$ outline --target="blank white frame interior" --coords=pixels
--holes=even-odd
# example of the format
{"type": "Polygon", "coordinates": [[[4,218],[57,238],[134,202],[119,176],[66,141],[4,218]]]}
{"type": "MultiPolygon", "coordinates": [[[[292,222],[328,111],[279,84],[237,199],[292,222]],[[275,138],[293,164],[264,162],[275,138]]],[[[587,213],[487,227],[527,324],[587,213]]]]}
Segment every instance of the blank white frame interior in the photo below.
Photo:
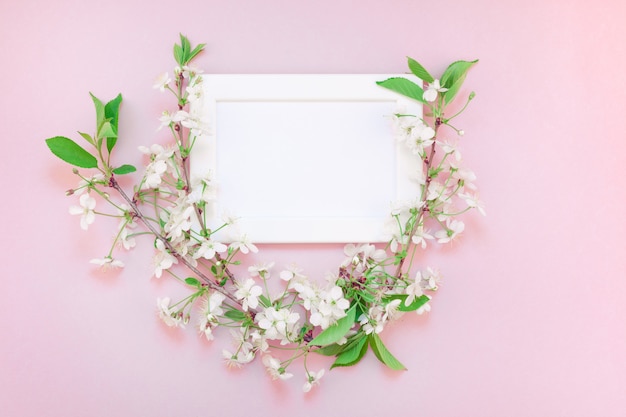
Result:
{"type": "MultiPolygon", "coordinates": [[[[400,100],[408,113],[421,117],[421,105],[406,102],[401,96],[377,85],[377,81],[400,75],[379,74],[371,75],[236,75],[203,75],[203,101],[195,104],[193,111],[207,112],[211,134],[196,143],[191,154],[192,177],[203,177],[210,173],[217,182],[216,202],[205,209],[213,225],[220,224],[223,211],[239,217],[238,228],[254,243],[315,243],[382,242],[388,239],[383,228],[393,201],[413,199],[420,189],[411,178],[419,166],[419,159],[394,140],[390,116],[397,111],[400,100]]],[[[225,234],[216,236],[223,241],[231,241],[231,236],[225,234]]],[[[421,80],[412,78],[419,85],[421,80]]]]}

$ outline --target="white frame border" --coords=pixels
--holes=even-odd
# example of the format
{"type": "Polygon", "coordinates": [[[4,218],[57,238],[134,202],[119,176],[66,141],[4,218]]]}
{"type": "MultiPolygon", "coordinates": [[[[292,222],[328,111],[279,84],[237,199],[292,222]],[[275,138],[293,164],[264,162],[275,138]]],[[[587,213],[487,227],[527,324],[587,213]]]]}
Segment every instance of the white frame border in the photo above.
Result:
{"type": "MultiPolygon", "coordinates": [[[[417,102],[409,101],[401,96],[377,85],[375,81],[380,81],[393,77],[409,78],[420,86],[422,81],[415,77],[404,74],[327,74],[323,75],[299,74],[204,74],[202,78],[203,100],[193,103],[192,113],[201,112],[207,116],[211,129],[210,135],[199,137],[190,155],[192,177],[206,177],[216,165],[216,148],[219,144],[219,122],[216,111],[218,102],[277,101],[312,101],[395,102],[409,113],[422,118],[422,107],[417,102]]],[[[238,227],[254,243],[316,243],[381,242],[389,240],[384,231],[384,218],[376,217],[302,217],[290,218],[268,217],[238,219],[238,227]]],[[[411,178],[419,164],[419,158],[409,152],[405,146],[396,144],[396,201],[409,200],[415,197],[419,189],[411,178]]],[[[208,219],[217,219],[220,213],[219,200],[206,206],[208,219]]],[[[215,238],[227,242],[235,238],[222,233],[215,238]]],[[[394,135],[390,124],[389,136],[394,135]]]]}

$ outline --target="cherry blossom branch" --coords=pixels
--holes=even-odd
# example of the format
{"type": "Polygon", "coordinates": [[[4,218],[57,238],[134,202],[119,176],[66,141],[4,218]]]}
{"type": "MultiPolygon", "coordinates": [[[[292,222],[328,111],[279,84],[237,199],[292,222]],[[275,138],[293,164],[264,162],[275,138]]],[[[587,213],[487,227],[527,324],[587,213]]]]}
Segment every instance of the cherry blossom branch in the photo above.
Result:
{"type": "MultiPolygon", "coordinates": [[[[222,269],[224,273],[232,283],[235,283],[235,277],[228,267],[223,258],[219,253],[215,253],[215,257],[219,265],[221,265],[222,269]]],[[[189,175],[188,170],[188,157],[181,157],[184,176],[187,187],[187,192],[191,191],[191,184],[189,175]]],[[[193,205],[196,216],[200,224],[201,230],[206,230],[206,226],[203,218],[203,214],[201,209],[195,202],[193,205]]]]}
{"type": "Polygon", "coordinates": [[[115,189],[120,195],[129,205],[132,209],[134,213],[150,231],[153,235],[163,243],[166,249],[178,259],[189,269],[194,273],[213,290],[218,291],[235,303],[240,306],[242,305],[240,301],[222,287],[214,283],[208,276],[198,269],[192,264],[173,247],[169,241],[158,232],[150,222],[146,219],[134,200],[129,197],[121,187],[113,175],[109,179],[109,186],[115,189]]]}
{"type": "MultiPolygon", "coordinates": [[[[429,209],[427,203],[428,191],[432,178],[430,174],[430,169],[431,169],[436,151],[436,141],[435,139],[431,145],[429,156],[422,160],[426,167],[426,176],[425,183],[420,201],[422,205],[409,234],[407,234],[408,238],[407,247],[411,245],[412,238],[417,231],[418,228],[423,219],[425,214],[429,209]]],[[[408,250],[400,259],[394,275],[398,280],[402,274],[402,269],[408,253],[408,250]]],[[[442,123],[442,119],[438,116],[435,121],[435,126],[434,128],[435,134],[433,138],[436,139],[439,128],[442,123]]]]}
{"type": "MultiPolygon", "coordinates": [[[[182,149],[180,149],[181,153],[181,162],[187,193],[191,191],[191,186],[188,152],[192,150],[190,149],[185,151],[185,155],[182,154],[182,149]]],[[[215,253],[215,257],[223,272],[234,285],[235,282],[235,277],[228,267],[222,256],[218,253],[215,253]]],[[[185,78],[181,69],[181,71],[177,78],[176,84],[178,88],[178,92],[177,96],[178,102],[178,109],[182,111],[184,107],[182,103],[183,87],[185,78]]],[[[197,204],[193,204],[194,211],[198,220],[201,230],[206,230],[206,225],[204,221],[201,208],[197,204]]],[[[176,123],[174,130],[178,133],[181,144],[181,148],[184,148],[183,137],[184,139],[182,123],[180,121],[176,123]]],[[[189,131],[187,137],[189,140],[189,131]]]]}

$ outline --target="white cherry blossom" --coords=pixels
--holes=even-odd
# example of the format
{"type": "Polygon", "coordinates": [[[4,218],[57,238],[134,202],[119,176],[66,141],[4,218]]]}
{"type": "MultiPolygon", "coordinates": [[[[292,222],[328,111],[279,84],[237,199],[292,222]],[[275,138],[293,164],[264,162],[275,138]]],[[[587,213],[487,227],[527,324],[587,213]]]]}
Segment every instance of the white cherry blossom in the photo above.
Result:
{"type": "Polygon", "coordinates": [[[423,95],[423,99],[428,102],[433,102],[437,99],[438,93],[448,91],[448,89],[441,87],[439,78],[432,81],[424,91],[423,95]]]}
{"type": "Polygon", "coordinates": [[[465,226],[463,222],[459,220],[451,220],[448,218],[446,222],[446,229],[441,230],[435,233],[435,238],[437,238],[439,243],[447,243],[452,241],[458,237],[464,230],[465,226]]]}
{"type": "Polygon", "coordinates": [[[214,258],[217,253],[223,253],[227,251],[227,246],[220,242],[209,239],[202,239],[201,244],[196,251],[193,256],[194,259],[197,259],[201,257],[209,260],[214,258]]]}
{"type": "Polygon", "coordinates": [[[157,298],[157,305],[159,316],[167,326],[172,327],[184,327],[185,324],[182,318],[182,315],[175,312],[170,308],[170,303],[171,301],[169,297],[162,298],[157,298]]]}
{"type": "Polygon", "coordinates": [[[159,278],[162,276],[162,272],[172,267],[173,265],[178,263],[178,261],[175,256],[174,256],[167,251],[163,242],[159,239],[157,239],[155,244],[157,251],[157,253],[154,259],[155,269],[155,277],[159,278]]]}
{"type": "Polygon", "coordinates": [[[248,254],[249,252],[256,253],[258,252],[258,248],[251,241],[246,234],[241,235],[229,245],[231,248],[240,250],[243,254],[248,254]]]}
{"type": "Polygon", "coordinates": [[[251,362],[254,358],[254,353],[250,350],[241,349],[235,353],[231,353],[231,352],[223,348],[222,354],[228,367],[231,368],[241,368],[245,364],[251,362]]]}
{"type": "Polygon", "coordinates": [[[249,308],[255,309],[258,305],[258,298],[262,293],[262,288],[256,284],[253,279],[249,278],[243,283],[238,282],[236,285],[238,289],[235,291],[234,296],[239,300],[243,300],[242,305],[243,310],[247,312],[249,308]]]}
{"type": "Polygon", "coordinates": [[[431,235],[427,229],[424,229],[423,225],[420,225],[414,234],[411,239],[414,244],[419,245],[422,249],[426,249],[427,245],[427,240],[433,240],[435,237],[431,235]]]}
{"type": "Polygon", "coordinates": [[[124,267],[124,263],[121,261],[117,259],[115,259],[110,256],[107,256],[103,258],[98,258],[92,259],[91,258],[90,263],[101,266],[103,269],[118,268],[124,267]]]}
{"type": "Polygon", "coordinates": [[[468,207],[472,208],[476,208],[484,217],[486,214],[484,207],[484,203],[480,200],[479,199],[477,194],[463,193],[459,193],[459,197],[464,200],[468,207]]]}
{"type": "Polygon", "coordinates": [[[325,372],[323,368],[322,370],[321,370],[317,372],[308,371],[307,376],[307,380],[303,387],[303,390],[305,393],[310,391],[313,387],[319,385],[319,381],[323,376],[325,372]]]}
{"type": "Polygon", "coordinates": [[[286,380],[291,378],[294,374],[287,373],[281,364],[279,360],[275,358],[268,355],[263,356],[263,363],[266,367],[267,371],[273,379],[277,379],[286,380]]]}
{"type": "Polygon", "coordinates": [[[168,73],[167,72],[160,74],[158,78],[154,81],[153,88],[158,89],[162,92],[166,91],[165,90],[165,87],[171,82],[171,78],[170,78],[168,73]]]}
{"type": "Polygon", "coordinates": [[[255,277],[260,276],[263,278],[270,278],[270,269],[274,266],[275,262],[270,262],[268,263],[259,263],[252,266],[248,267],[248,271],[251,277],[255,277]]]}
{"type": "Polygon", "coordinates": [[[120,229],[118,235],[118,243],[126,250],[130,250],[136,246],[136,242],[134,238],[129,236],[129,229],[132,229],[136,227],[136,223],[123,219],[120,223],[120,229]]]}
{"type": "Polygon", "coordinates": [[[201,315],[198,324],[199,329],[205,336],[209,340],[213,340],[213,336],[212,329],[218,325],[218,316],[224,315],[224,311],[222,308],[222,303],[227,297],[223,294],[215,291],[208,297],[204,301],[200,310],[201,315]]]}
{"type": "Polygon", "coordinates": [[[423,294],[421,283],[422,278],[420,270],[416,275],[415,280],[411,284],[406,287],[405,292],[407,294],[407,298],[405,300],[404,305],[408,307],[408,306],[412,304],[415,299],[421,297],[423,294]]]}
{"type": "Polygon", "coordinates": [[[94,210],[96,206],[96,200],[87,193],[80,196],[79,201],[80,206],[72,206],[69,210],[70,214],[75,215],[81,215],[80,221],[80,225],[83,230],[87,230],[89,225],[95,221],[95,214],[94,210]]]}

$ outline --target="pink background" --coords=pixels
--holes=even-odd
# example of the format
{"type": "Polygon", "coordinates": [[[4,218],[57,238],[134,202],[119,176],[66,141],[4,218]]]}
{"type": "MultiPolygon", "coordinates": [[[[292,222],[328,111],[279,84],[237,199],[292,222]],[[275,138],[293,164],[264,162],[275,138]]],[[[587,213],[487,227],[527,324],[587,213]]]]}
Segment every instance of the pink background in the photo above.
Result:
{"type": "MultiPolygon", "coordinates": [[[[0,325],[0,416],[137,416],[262,415],[578,416],[624,416],[626,411],[626,265],[625,254],[626,68],[626,3],[620,0],[580,1],[576,0],[452,1],[231,1],[24,1],[0,3],[2,151],[3,231],[0,325]],[[435,252],[428,259],[447,276],[428,316],[407,316],[382,335],[391,350],[410,370],[400,373],[385,370],[370,353],[358,368],[332,370],[310,396],[301,394],[304,378],[285,384],[270,381],[259,362],[234,372],[220,363],[225,340],[208,344],[193,332],[167,329],[155,316],[155,298],[185,293],[177,283],[152,279],[149,244],[127,256],[124,271],[103,273],[87,261],[105,255],[111,236],[101,217],[87,234],[66,210],[77,201],[62,194],[77,182],[67,166],[50,156],[43,139],[93,129],[93,112],[88,91],[106,99],[124,93],[120,146],[133,162],[140,161],[136,148],[165,138],[155,132],[159,113],[170,105],[168,100],[150,87],[156,75],[172,68],[171,46],[181,31],[195,43],[207,42],[207,51],[198,62],[207,72],[242,73],[377,73],[405,71],[405,56],[413,56],[438,75],[452,60],[481,58],[466,80],[478,96],[459,122],[467,133],[462,144],[467,165],[475,170],[489,217],[470,216],[461,244],[435,252]]],[[[312,277],[334,268],[342,257],[341,245],[313,246],[263,246],[255,260],[299,263],[312,277]]],[[[321,357],[314,368],[331,364],[321,357]]]]}

